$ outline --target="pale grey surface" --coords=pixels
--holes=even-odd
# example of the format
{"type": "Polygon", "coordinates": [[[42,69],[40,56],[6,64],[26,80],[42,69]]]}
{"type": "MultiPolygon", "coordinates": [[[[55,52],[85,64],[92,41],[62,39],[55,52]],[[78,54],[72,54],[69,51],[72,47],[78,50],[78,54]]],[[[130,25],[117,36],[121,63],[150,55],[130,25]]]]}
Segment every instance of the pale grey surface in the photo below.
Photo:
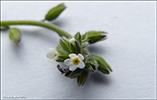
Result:
{"type": "MultiPolygon", "coordinates": [[[[82,33],[91,30],[103,30],[109,32],[108,39],[104,41],[89,46],[91,52],[95,54],[100,55],[110,64],[114,71],[109,75],[103,75],[102,73],[98,72],[93,73],[88,79],[86,83],[83,87],[78,87],[75,79],[72,80],[61,75],[56,67],[57,63],[56,62],[50,63],[47,62],[46,54],[50,52],[47,48],[51,47],[55,48],[59,41],[59,36],[53,31],[40,27],[22,26],[18,26],[22,32],[22,40],[20,46],[16,47],[8,38],[8,31],[3,31],[1,35],[2,37],[2,97],[7,96],[26,96],[27,99],[61,98],[62,99],[72,98],[70,99],[79,98],[87,99],[94,98],[131,98],[155,98],[155,88],[156,90],[155,81],[155,54],[155,27],[155,2],[92,2],[67,2],[65,3],[68,7],[54,23],[68,32],[74,35],[78,30],[82,33]]],[[[24,3],[16,2],[13,3],[9,2],[2,2],[2,20],[17,20],[22,19],[41,20],[44,16],[49,8],[59,3],[57,2],[22,2],[24,3]]]]}

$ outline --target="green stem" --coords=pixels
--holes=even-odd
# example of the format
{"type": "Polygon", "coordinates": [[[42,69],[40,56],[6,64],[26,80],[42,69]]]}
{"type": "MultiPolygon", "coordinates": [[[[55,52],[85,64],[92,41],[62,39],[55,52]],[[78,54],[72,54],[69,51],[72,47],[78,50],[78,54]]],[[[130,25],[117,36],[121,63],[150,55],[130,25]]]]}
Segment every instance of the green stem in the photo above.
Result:
{"type": "Polygon", "coordinates": [[[1,23],[1,27],[5,27],[6,28],[10,25],[32,25],[41,26],[52,30],[56,32],[61,36],[65,36],[67,38],[71,38],[72,36],[68,33],[56,26],[52,24],[44,22],[31,20],[15,20],[13,21],[0,21],[1,23]]]}

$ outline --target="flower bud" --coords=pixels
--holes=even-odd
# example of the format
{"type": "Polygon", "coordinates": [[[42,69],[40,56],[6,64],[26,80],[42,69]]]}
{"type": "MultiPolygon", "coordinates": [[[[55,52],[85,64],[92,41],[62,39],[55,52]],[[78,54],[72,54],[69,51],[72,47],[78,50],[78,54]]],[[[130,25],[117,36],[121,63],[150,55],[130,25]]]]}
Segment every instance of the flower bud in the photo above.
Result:
{"type": "Polygon", "coordinates": [[[11,28],[9,31],[9,37],[12,42],[16,45],[18,45],[21,39],[21,34],[19,30],[20,29],[15,28],[11,28]]]}
{"type": "Polygon", "coordinates": [[[76,38],[81,45],[82,38],[81,34],[79,33],[81,32],[77,32],[74,37],[75,37],[75,40],[76,38]]]}
{"type": "Polygon", "coordinates": [[[88,70],[93,72],[93,71],[97,69],[98,65],[97,61],[91,56],[87,56],[85,60],[86,66],[86,67],[88,70]]]}
{"type": "Polygon", "coordinates": [[[98,70],[105,74],[108,74],[113,71],[109,65],[108,64],[103,58],[96,55],[91,55],[91,57],[92,57],[97,61],[98,65],[99,63],[98,70]]]}
{"type": "Polygon", "coordinates": [[[82,49],[83,48],[87,47],[88,43],[89,42],[83,42],[81,45],[82,49]]]}
{"type": "Polygon", "coordinates": [[[70,53],[71,51],[68,44],[68,40],[64,38],[62,38],[60,39],[60,43],[61,47],[65,50],[63,51],[70,53]]]}
{"type": "Polygon", "coordinates": [[[61,3],[56,6],[50,9],[46,15],[45,16],[45,20],[51,21],[52,20],[53,20],[59,16],[60,14],[66,7],[64,4],[65,3],[61,3]]]}
{"type": "Polygon", "coordinates": [[[75,40],[75,38],[71,38],[69,41],[69,43],[71,43],[74,47],[75,45],[76,38],[75,40]]]}
{"type": "Polygon", "coordinates": [[[93,43],[103,40],[107,38],[107,32],[103,31],[89,31],[85,33],[82,37],[84,40],[87,35],[88,37],[88,39],[87,39],[89,43],[93,43]]]}

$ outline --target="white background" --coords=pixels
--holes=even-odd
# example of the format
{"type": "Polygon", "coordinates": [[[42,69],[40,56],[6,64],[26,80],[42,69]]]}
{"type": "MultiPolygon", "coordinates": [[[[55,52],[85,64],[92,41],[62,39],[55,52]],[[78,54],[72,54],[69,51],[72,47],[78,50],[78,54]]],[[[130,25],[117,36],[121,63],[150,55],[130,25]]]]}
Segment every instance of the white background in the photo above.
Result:
{"type": "MultiPolygon", "coordinates": [[[[156,27],[155,22],[156,17],[155,12],[156,7],[155,2],[65,2],[67,8],[61,15],[61,16],[51,23],[53,23],[73,35],[79,31],[83,34],[88,31],[93,30],[101,30],[109,32],[108,39],[89,46],[89,51],[94,54],[101,56],[108,62],[113,69],[113,72],[109,75],[105,75],[100,72],[96,72],[90,75],[87,81],[83,87],[78,87],[76,79],[70,79],[61,75],[56,66],[57,62],[48,63],[47,60],[46,55],[49,51],[49,47],[55,48],[59,42],[60,37],[53,31],[45,28],[34,26],[14,26],[21,29],[22,35],[22,40],[19,47],[15,46],[8,38],[8,31],[1,31],[2,41],[1,42],[2,58],[1,74],[2,82],[2,98],[5,96],[24,96],[28,99],[70,99],[76,98],[81,99],[96,99],[101,98],[105,99],[109,98],[113,99],[126,98],[151,98],[151,99],[155,98],[155,92],[156,88],[155,81],[156,81],[155,62],[156,35],[155,31],[156,27]]],[[[52,7],[58,4],[60,2],[2,2],[2,20],[42,20],[47,11],[52,7]]]]}

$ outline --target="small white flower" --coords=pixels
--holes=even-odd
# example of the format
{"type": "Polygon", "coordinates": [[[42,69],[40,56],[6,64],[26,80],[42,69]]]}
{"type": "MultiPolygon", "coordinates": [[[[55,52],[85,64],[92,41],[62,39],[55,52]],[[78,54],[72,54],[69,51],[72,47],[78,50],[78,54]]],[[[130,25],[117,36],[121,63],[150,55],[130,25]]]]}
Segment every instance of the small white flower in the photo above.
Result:
{"type": "Polygon", "coordinates": [[[68,70],[73,71],[77,68],[83,69],[85,66],[84,62],[82,61],[84,58],[82,54],[77,54],[79,55],[73,54],[71,54],[69,55],[70,59],[68,59],[64,60],[64,64],[71,67],[68,68],[70,69],[68,70]]]}
{"type": "Polygon", "coordinates": [[[75,44],[76,39],[74,37],[70,39],[69,42],[73,44],[74,46],[75,44]]]}
{"type": "Polygon", "coordinates": [[[55,48],[50,48],[48,49],[52,51],[52,52],[47,54],[47,56],[46,54],[47,58],[51,59],[47,61],[50,62],[51,62],[58,59],[58,54],[57,50],[53,49],[55,48]]]}

